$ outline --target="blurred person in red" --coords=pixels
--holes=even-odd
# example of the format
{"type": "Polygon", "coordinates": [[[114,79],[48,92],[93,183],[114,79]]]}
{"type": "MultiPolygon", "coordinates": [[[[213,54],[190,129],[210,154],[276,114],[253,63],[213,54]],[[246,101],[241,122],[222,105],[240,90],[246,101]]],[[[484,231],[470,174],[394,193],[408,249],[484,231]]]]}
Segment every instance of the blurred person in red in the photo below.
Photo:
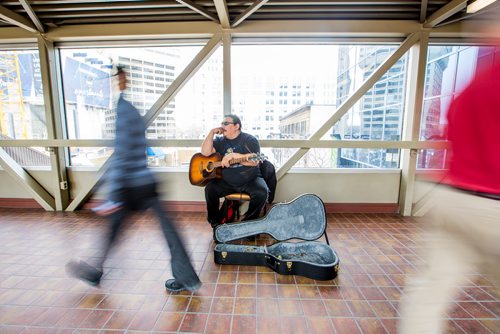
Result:
{"type": "Polygon", "coordinates": [[[485,276],[494,286],[497,294],[500,281],[500,144],[499,140],[500,126],[500,54],[496,54],[496,63],[490,71],[479,71],[471,82],[450,105],[447,116],[448,122],[446,133],[450,146],[449,168],[445,177],[433,192],[432,199],[434,206],[425,218],[429,229],[428,239],[421,255],[426,265],[418,271],[406,288],[406,295],[402,298],[400,323],[398,333],[405,334],[413,333],[434,334],[445,332],[446,316],[461,283],[476,270],[485,276]]]}
{"type": "Polygon", "coordinates": [[[127,76],[123,68],[117,66],[118,87],[121,93],[117,103],[116,132],[114,150],[105,179],[109,186],[109,199],[102,205],[94,209],[97,214],[108,217],[108,231],[104,238],[102,247],[93,266],[83,261],[70,261],[66,267],[69,274],[94,286],[99,285],[103,274],[103,265],[111,250],[114,246],[128,216],[134,211],[142,211],[151,208],[155,213],[160,223],[162,231],[170,249],[172,273],[174,277],[165,282],[166,289],[172,292],[178,292],[186,290],[195,291],[200,287],[201,283],[190,261],[182,241],[169,216],[163,212],[156,189],[157,185],[152,173],[147,167],[146,148],[147,150],[146,126],[142,117],[137,109],[123,97],[127,86],[127,76]]]}

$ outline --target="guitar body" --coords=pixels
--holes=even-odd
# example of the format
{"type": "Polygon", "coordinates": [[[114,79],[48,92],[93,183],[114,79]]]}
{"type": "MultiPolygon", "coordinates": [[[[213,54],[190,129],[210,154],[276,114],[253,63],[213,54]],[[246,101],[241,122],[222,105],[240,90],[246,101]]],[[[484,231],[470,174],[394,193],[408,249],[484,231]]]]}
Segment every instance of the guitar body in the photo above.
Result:
{"type": "MultiPolygon", "coordinates": [[[[214,153],[209,156],[205,156],[200,153],[196,153],[191,158],[189,170],[189,177],[191,185],[204,186],[211,180],[215,178],[222,179],[221,156],[219,153],[214,153]]],[[[250,161],[259,162],[264,160],[268,157],[260,153],[250,155],[228,161],[231,164],[239,163],[245,161],[250,161]]]]}
{"type": "Polygon", "coordinates": [[[193,155],[190,161],[189,174],[189,180],[192,185],[200,186],[204,186],[211,180],[215,178],[222,178],[222,172],[221,168],[214,168],[213,164],[220,161],[221,157],[219,153],[214,153],[209,156],[205,156],[201,153],[197,153],[193,155]]]}

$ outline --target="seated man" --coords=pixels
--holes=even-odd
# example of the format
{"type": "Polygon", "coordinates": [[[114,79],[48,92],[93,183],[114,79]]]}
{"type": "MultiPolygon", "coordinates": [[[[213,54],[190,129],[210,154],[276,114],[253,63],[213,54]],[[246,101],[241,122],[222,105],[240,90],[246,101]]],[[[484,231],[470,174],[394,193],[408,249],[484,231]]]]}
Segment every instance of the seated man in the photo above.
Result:
{"type": "Polygon", "coordinates": [[[259,162],[247,161],[236,164],[230,161],[234,159],[249,158],[255,154],[260,152],[260,146],[256,138],[249,134],[242,132],[242,126],[240,118],[235,115],[226,115],[220,127],[212,129],[202,143],[201,152],[203,155],[208,156],[216,152],[222,156],[222,179],[215,179],[209,182],[205,188],[205,196],[207,205],[208,221],[214,229],[220,224],[219,209],[219,198],[220,198],[232,193],[241,192],[248,194],[251,198],[248,209],[243,220],[249,220],[258,218],[259,214],[266,202],[268,195],[268,188],[260,173],[259,162]]]}

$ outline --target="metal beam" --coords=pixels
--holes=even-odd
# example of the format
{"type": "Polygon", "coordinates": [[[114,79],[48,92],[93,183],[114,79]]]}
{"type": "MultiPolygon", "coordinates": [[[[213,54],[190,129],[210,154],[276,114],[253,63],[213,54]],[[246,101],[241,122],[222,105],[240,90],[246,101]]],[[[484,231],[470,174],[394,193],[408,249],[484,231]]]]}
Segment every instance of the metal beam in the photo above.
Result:
{"type": "Polygon", "coordinates": [[[30,193],[31,197],[33,197],[45,210],[50,211],[55,211],[55,203],[54,199],[50,193],[45,189],[28,173],[4,150],[0,147],[0,164],[5,171],[15,180],[30,193]]]}
{"type": "Polygon", "coordinates": [[[27,30],[31,32],[38,32],[37,28],[34,26],[32,22],[20,15],[8,9],[3,6],[0,6],[0,19],[1,19],[9,23],[17,26],[23,29],[27,30]]]}
{"type": "Polygon", "coordinates": [[[192,10],[213,21],[219,23],[219,19],[213,14],[201,6],[198,5],[192,1],[188,0],[175,0],[178,2],[186,6],[192,10]]]}
{"type": "MultiPolygon", "coordinates": [[[[40,65],[43,88],[46,123],[48,135],[49,139],[64,139],[65,129],[66,127],[63,120],[61,103],[58,91],[62,91],[60,76],[57,65],[58,63],[57,55],[52,42],[46,41],[42,36],[38,36],[38,46],[40,58],[40,65]]],[[[52,177],[54,193],[55,205],[57,211],[63,211],[69,203],[69,191],[66,166],[65,152],[66,148],[50,147],[50,154],[52,177]]]]}
{"type": "Polygon", "coordinates": [[[72,200],[70,204],[66,207],[65,211],[69,211],[71,212],[75,210],[93,194],[93,190],[96,188],[103,176],[106,172],[108,168],[110,163],[109,157],[98,170],[92,181],[86,184],[76,197],[72,200]]]}
{"type": "MultiPolygon", "coordinates": [[[[348,112],[354,105],[395,63],[408,51],[410,47],[418,41],[420,34],[415,33],[406,38],[406,39],[394,53],[371,74],[358,89],[354,92],[341,104],[330,118],[313,134],[308,138],[312,140],[319,140],[334,124],[340,120],[342,116],[348,112]]],[[[294,164],[309,150],[307,149],[299,149],[289,158],[277,172],[277,177],[279,181],[294,164]]]]}
{"type": "MultiPolygon", "coordinates": [[[[261,147],[294,148],[386,148],[409,149],[442,149],[447,148],[447,141],[387,141],[365,140],[292,140],[262,139],[259,140],[261,147]]],[[[0,140],[0,147],[58,147],[62,148],[69,147],[113,147],[113,140],[95,139],[47,140],[25,140],[7,139],[5,140],[0,140]]],[[[153,147],[200,147],[202,143],[202,139],[151,139],[147,142],[153,147]]]]}
{"type": "Polygon", "coordinates": [[[28,15],[33,22],[36,27],[37,27],[38,31],[42,33],[45,32],[43,25],[39,19],[38,18],[36,14],[27,0],[19,0],[22,6],[25,10],[28,15]]]}
{"type": "Polygon", "coordinates": [[[230,28],[230,19],[228,10],[227,5],[225,0],[214,0],[214,3],[218,14],[220,25],[221,23],[222,28],[230,28]]]}
{"type": "Polygon", "coordinates": [[[428,0],[421,0],[420,18],[420,23],[424,23],[427,15],[428,0]]]}
{"type": "Polygon", "coordinates": [[[231,56],[232,38],[230,33],[224,33],[223,36],[223,114],[227,115],[232,113],[232,103],[231,99],[232,95],[231,82],[231,56]]]}
{"type": "MultiPolygon", "coordinates": [[[[441,22],[434,27],[439,27],[450,24],[460,21],[468,20],[473,17],[478,15],[482,15],[486,13],[493,12],[494,15],[494,11],[500,8],[500,2],[496,2],[481,10],[474,13],[470,13],[464,12],[456,14],[441,22]]],[[[488,22],[490,27],[493,22],[489,22],[482,17],[480,22],[488,22]]],[[[490,32],[494,32],[496,30],[493,28],[487,30],[490,30],[490,32]]],[[[472,21],[474,25],[475,24],[479,21],[472,21]]],[[[470,21],[467,22],[470,23],[470,21]]]]}
{"type": "MultiPolygon", "coordinates": [[[[407,81],[407,92],[405,109],[406,113],[404,118],[402,139],[407,140],[418,140],[420,137],[420,126],[422,115],[422,111],[424,91],[427,57],[429,34],[425,32],[421,32],[420,44],[415,45],[410,52],[410,57],[407,81]]],[[[411,149],[409,150],[402,150],[400,162],[401,168],[401,176],[399,196],[399,200],[400,214],[407,216],[411,215],[415,188],[415,182],[417,159],[417,149],[411,149]]]]}
{"type": "MultiPolygon", "coordinates": [[[[158,99],[148,112],[143,116],[146,126],[149,126],[163,109],[168,105],[175,95],[187,82],[196,72],[217,48],[220,44],[221,40],[221,35],[216,33],[212,38],[198,54],[194,58],[158,99]]],[[[98,171],[98,172],[93,181],[86,184],[85,186],[67,207],[66,211],[75,211],[85,200],[91,196],[92,192],[104,174],[109,165],[109,159],[104,163],[98,171]]]]}
{"type": "Polygon", "coordinates": [[[267,2],[269,1],[267,0],[257,0],[234,20],[231,25],[233,28],[237,26],[252,14],[256,11],[263,5],[267,2]]]}
{"type": "Polygon", "coordinates": [[[453,0],[429,16],[425,21],[423,25],[426,28],[430,28],[434,27],[443,21],[455,14],[466,8],[467,0],[453,0]]]}

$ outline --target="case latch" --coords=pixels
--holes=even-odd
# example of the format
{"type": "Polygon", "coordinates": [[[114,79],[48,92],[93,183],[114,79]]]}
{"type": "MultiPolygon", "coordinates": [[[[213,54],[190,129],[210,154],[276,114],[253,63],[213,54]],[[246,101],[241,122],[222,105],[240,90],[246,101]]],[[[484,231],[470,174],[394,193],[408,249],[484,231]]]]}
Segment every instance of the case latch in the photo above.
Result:
{"type": "Polygon", "coordinates": [[[227,251],[225,251],[221,252],[221,253],[223,261],[225,261],[225,260],[227,256],[227,251]]]}
{"type": "Polygon", "coordinates": [[[286,264],[288,271],[291,271],[292,270],[293,262],[289,261],[287,261],[286,264]]]}

